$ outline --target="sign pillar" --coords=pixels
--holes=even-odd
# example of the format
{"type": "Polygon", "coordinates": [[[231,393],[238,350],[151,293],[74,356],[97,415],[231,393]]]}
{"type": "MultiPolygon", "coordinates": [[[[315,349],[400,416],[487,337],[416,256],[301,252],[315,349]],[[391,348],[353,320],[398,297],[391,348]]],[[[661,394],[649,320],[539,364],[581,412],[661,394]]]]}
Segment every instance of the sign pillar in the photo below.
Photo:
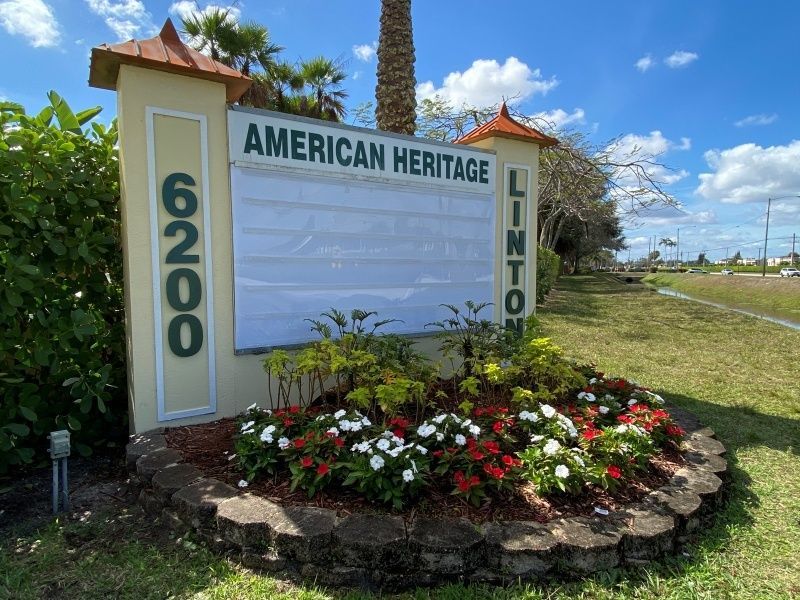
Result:
{"type": "Polygon", "coordinates": [[[496,151],[497,176],[495,180],[497,209],[496,230],[496,243],[495,320],[507,327],[522,333],[526,317],[536,312],[536,301],[538,176],[539,148],[556,144],[557,140],[513,120],[503,103],[497,116],[456,142],[496,151]]]}

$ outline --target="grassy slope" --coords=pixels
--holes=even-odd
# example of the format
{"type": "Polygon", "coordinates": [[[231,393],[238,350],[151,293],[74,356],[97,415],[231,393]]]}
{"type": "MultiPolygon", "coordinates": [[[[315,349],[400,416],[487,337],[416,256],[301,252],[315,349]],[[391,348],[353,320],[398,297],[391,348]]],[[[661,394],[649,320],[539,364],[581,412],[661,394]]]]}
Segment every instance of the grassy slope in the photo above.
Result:
{"type": "MultiPolygon", "coordinates": [[[[800,573],[797,568],[797,549],[800,545],[800,414],[800,385],[787,357],[797,356],[800,332],[740,315],[664,297],[601,278],[575,277],[561,279],[560,289],[541,315],[544,331],[579,359],[595,361],[601,369],[635,378],[696,413],[719,433],[733,463],[734,486],[731,500],[712,529],[703,535],[687,556],[647,568],[614,571],[582,582],[508,588],[450,586],[434,590],[421,590],[405,597],[463,600],[501,598],[789,598],[800,594],[800,573]]],[[[369,597],[357,592],[336,592],[288,584],[241,568],[187,541],[173,539],[132,512],[109,511],[109,518],[98,514],[86,522],[52,526],[0,545],[0,597],[136,598],[191,597],[201,598],[356,599],[369,597]]]]}
{"type": "Polygon", "coordinates": [[[749,307],[761,309],[777,316],[782,316],[800,322],[800,278],[762,278],[746,276],[714,276],[699,274],[649,274],[643,280],[658,287],[669,287],[699,298],[745,308],[749,307]]]}

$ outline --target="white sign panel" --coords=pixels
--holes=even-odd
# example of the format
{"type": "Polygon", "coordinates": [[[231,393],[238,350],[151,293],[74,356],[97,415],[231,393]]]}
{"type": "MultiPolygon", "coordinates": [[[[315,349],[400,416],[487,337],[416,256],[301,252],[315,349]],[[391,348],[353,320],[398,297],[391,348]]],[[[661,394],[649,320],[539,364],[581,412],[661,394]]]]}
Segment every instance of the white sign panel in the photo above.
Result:
{"type": "MultiPolygon", "coordinates": [[[[355,308],[378,311],[378,319],[393,318],[402,320],[385,326],[381,331],[405,334],[431,332],[426,324],[449,316],[442,303],[462,305],[465,300],[492,302],[494,288],[495,210],[494,186],[474,182],[475,193],[466,192],[461,182],[437,181],[432,185],[414,185],[394,177],[367,179],[323,169],[312,175],[306,165],[302,172],[278,164],[256,166],[252,163],[231,165],[235,294],[235,349],[240,353],[303,343],[316,338],[307,319],[318,319],[321,313],[333,307],[348,312],[355,308]]],[[[486,161],[493,180],[495,168],[494,155],[446,145],[410,141],[427,151],[458,152],[462,158],[486,161]]],[[[274,128],[330,129],[312,122],[271,117],[274,128]]],[[[354,131],[368,143],[409,144],[406,138],[354,131]]],[[[340,136],[351,136],[350,128],[330,127],[340,136]]],[[[250,120],[258,114],[231,112],[232,119],[244,113],[250,120]]],[[[231,143],[238,138],[231,125],[231,143]]]]}

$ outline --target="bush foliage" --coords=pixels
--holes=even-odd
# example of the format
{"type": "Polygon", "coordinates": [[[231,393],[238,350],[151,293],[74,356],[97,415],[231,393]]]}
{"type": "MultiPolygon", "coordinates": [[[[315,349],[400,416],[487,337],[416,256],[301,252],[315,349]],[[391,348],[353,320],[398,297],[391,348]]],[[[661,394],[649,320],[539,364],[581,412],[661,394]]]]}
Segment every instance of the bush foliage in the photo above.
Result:
{"type": "Polygon", "coordinates": [[[537,304],[543,302],[546,296],[552,288],[560,273],[561,259],[555,252],[541,246],[537,246],[537,268],[536,279],[537,277],[536,300],[537,304]]]}
{"type": "Polygon", "coordinates": [[[100,112],[99,107],[76,113],[54,92],[49,93],[50,104],[36,115],[27,115],[20,105],[8,102],[0,104],[0,331],[0,473],[15,465],[30,463],[43,454],[46,434],[55,429],[70,429],[75,447],[82,454],[90,454],[92,446],[111,444],[124,425],[126,414],[121,251],[119,245],[119,183],[116,123],[108,127],[93,122],[86,132],[81,127],[100,112]]]}

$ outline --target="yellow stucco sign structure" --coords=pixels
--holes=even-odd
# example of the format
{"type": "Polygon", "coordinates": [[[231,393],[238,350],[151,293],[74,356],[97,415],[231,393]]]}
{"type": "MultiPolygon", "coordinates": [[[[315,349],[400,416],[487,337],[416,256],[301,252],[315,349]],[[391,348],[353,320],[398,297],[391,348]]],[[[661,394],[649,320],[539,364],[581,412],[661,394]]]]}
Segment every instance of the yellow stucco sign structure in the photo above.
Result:
{"type": "MultiPolygon", "coordinates": [[[[512,120],[504,105],[497,117],[452,145],[232,105],[250,87],[250,79],[184,45],[170,21],[153,39],[93,48],[90,85],[117,91],[122,189],[122,224],[129,398],[132,430],[139,432],[166,425],[207,421],[236,414],[252,403],[266,404],[268,395],[260,355],[271,348],[298,345],[313,338],[307,320],[330,308],[376,310],[381,318],[397,318],[385,330],[412,336],[426,333],[425,324],[444,317],[440,303],[462,304],[466,300],[493,302],[495,320],[521,331],[524,318],[535,310],[537,164],[539,147],[556,141],[512,120]]],[[[421,337],[422,350],[434,352],[435,344],[421,337]]]]}

